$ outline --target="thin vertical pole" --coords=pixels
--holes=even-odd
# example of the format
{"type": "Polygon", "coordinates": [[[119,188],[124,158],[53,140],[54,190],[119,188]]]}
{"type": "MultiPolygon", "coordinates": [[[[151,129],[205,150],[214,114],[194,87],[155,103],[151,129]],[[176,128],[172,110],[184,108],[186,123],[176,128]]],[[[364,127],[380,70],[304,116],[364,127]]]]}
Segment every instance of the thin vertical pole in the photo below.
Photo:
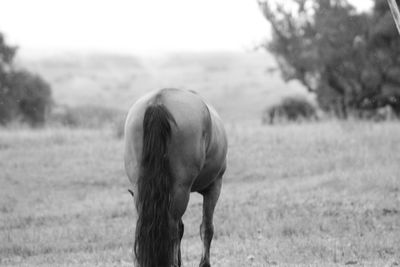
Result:
{"type": "Polygon", "coordinates": [[[400,35],[400,12],[396,3],[396,0],[387,0],[391,10],[392,15],[394,19],[397,29],[400,35]]]}

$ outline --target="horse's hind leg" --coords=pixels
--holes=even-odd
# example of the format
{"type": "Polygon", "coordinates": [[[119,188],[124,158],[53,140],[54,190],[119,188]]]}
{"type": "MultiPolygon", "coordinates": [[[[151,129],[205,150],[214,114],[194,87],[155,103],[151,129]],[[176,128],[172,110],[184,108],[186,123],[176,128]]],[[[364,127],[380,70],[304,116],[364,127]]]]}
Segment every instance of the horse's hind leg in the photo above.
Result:
{"type": "Polygon", "coordinates": [[[202,256],[200,264],[200,267],[207,267],[211,266],[210,263],[210,247],[213,236],[214,231],[213,222],[213,218],[214,210],[220,194],[222,178],[220,177],[214,182],[205,190],[200,192],[203,196],[203,217],[202,222],[200,226],[200,234],[203,244],[203,249],[202,256]]]}
{"type": "Polygon", "coordinates": [[[190,191],[185,188],[177,187],[172,194],[171,206],[170,210],[171,216],[170,227],[171,235],[173,243],[173,262],[172,266],[176,267],[181,266],[181,256],[180,245],[183,234],[183,223],[181,218],[185,211],[189,200],[190,191]]]}
{"type": "Polygon", "coordinates": [[[178,261],[178,266],[180,267],[182,262],[181,257],[181,245],[180,247],[181,242],[184,232],[184,225],[182,219],[181,219],[179,223],[179,233],[180,239],[179,244],[178,261]]]}

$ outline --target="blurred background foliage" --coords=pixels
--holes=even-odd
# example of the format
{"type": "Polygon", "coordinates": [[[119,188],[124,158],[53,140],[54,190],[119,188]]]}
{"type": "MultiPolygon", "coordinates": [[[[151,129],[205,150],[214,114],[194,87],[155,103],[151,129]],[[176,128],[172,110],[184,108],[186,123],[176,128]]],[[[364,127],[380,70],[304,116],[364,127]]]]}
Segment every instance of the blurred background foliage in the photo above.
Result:
{"type": "Polygon", "coordinates": [[[19,120],[27,123],[33,126],[39,126],[44,124],[46,120],[46,116],[49,114],[52,103],[51,87],[43,78],[26,70],[15,68],[13,63],[18,47],[9,45],[5,41],[4,37],[0,32],[0,124],[4,125],[12,121],[19,120]]]}
{"type": "Polygon", "coordinates": [[[396,116],[400,116],[400,39],[397,31],[386,0],[375,0],[373,9],[369,12],[360,13],[345,0],[288,0],[293,4],[288,6],[288,1],[283,2],[261,1],[259,3],[266,18],[271,24],[273,33],[272,40],[264,43],[262,47],[274,55],[278,64],[280,72],[286,81],[295,80],[299,81],[311,92],[315,93],[319,105],[324,111],[344,119],[350,116],[362,117],[380,113],[382,108],[386,108],[396,116]]]}

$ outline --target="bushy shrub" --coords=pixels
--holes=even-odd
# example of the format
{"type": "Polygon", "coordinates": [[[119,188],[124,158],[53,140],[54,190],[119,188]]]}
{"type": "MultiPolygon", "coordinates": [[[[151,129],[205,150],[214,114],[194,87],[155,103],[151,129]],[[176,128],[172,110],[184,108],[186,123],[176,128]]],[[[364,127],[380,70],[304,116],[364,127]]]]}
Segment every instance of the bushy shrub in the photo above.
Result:
{"type": "Polygon", "coordinates": [[[52,104],[51,95],[51,87],[42,78],[25,70],[19,70],[15,69],[13,63],[17,50],[17,46],[12,46],[7,44],[2,33],[0,31],[0,124],[4,125],[12,121],[24,121],[33,126],[41,125],[45,122],[45,118],[52,104]]]}
{"type": "Polygon", "coordinates": [[[0,84],[0,125],[4,125],[11,121],[12,119],[17,117],[18,111],[18,107],[14,99],[15,99],[13,95],[15,93],[11,89],[4,85],[0,84]]]}
{"type": "Polygon", "coordinates": [[[52,101],[50,85],[39,76],[24,70],[19,70],[17,71],[11,71],[5,78],[2,86],[0,86],[0,124],[6,124],[12,120],[19,119],[33,126],[43,125],[47,115],[51,107],[52,101]]]}
{"type": "Polygon", "coordinates": [[[272,124],[277,121],[288,121],[313,120],[317,119],[317,109],[316,105],[309,100],[304,96],[300,95],[292,95],[283,98],[277,103],[273,105],[267,107],[264,111],[262,116],[262,120],[263,124],[267,123],[272,124]]]}

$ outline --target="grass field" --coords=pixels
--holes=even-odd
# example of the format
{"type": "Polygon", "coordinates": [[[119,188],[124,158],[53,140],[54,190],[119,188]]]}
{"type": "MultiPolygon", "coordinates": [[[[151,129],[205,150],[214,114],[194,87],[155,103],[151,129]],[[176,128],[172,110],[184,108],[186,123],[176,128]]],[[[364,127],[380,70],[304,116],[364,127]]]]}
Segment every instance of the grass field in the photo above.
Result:
{"type": "MultiPolygon", "coordinates": [[[[71,56],[25,61],[24,65],[44,76],[52,85],[56,104],[84,107],[88,105],[119,109],[124,112],[137,97],[145,92],[162,87],[176,87],[197,90],[214,104],[225,120],[229,137],[229,161],[222,192],[215,214],[215,237],[212,245],[211,262],[214,266],[400,266],[400,124],[395,122],[374,123],[353,121],[341,122],[336,121],[268,126],[260,126],[261,110],[280,95],[300,90],[297,84],[286,85],[279,79],[279,75],[266,73],[267,69],[273,67],[268,57],[257,55],[208,54],[204,55],[169,56],[162,58],[142,58],[109,56],[71,56]]],[[[123,140],[116,138],[115,126],[98,129],[55,127],[34,130],[16,126],[8,129],[0,128],[0,266],[132,266],[132,252],[135,216],[132,198],[127,191],[128,182],[123,169],[123,140]]],[[[199,227],[201,216],[201,197],[193,193],[184,219],[185,233],[182,245],[184,266],[198,266],[201,250],[199,227]]]]}
{"type": "MultiPolygon", "coordinates": [[[[346,265],[371,266],[392,266],[400,264],[400,153],[400,125],[392,122],[376,124],[331,121],[317,124],[282,125],[271,127],[248,123],[227,125],[230,140],[229,167],[215,215],[216,233],[212,248],[212,263],[216,266],[338,266],[346,265]]],[[[0,266],[130,266],[135,218],[132,199],[127,191],[128,183],[123,170],[122,157],[122,140],[115,138],[111,130],[90,130],[58,128],[33,131],[24,129],[4,130],[0,132],[0,164],[1,168],[0,207],[0,266]]],[[[184,219],[186,232],[182,246],[184,266],[197,266],[201,251],[201,244],[198,232],[201,215],[201,197],[193,193],[184,219]]]]}

